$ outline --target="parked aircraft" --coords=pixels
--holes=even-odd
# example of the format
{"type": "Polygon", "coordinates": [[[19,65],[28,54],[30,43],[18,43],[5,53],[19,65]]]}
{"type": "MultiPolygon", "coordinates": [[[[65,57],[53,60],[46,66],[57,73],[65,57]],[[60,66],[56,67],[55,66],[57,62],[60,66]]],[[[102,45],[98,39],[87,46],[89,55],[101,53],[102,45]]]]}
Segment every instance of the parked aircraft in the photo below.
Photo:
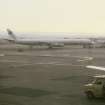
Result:
{"type": "Polygon", "coordinates": [[[105,38],[103,37],[99,37],[97,38],[88,38],[93,42],[93,46],[92,44],[91,48],[105,48],[105,38]]]}
{"type": "Polygon", "coordinates": [[[86,39],[74,38],[63,38],[65,37],[61,38],[56,38],[55,36],[50,38],[46,37],[42,38],[43,37],[36,38],[38,37],[28,38],[23,37],[25,38],[18,38],[17,35],[16,35],[9,29],[7,29],[7,30],[9,37],[8,39],[5,39],[11,42],[24,45],[28,45],[32,47],[32,46],[37,45],[45,45],[49,47],[49,48],[58,47],[64,47],[64,45],[78,45],[89,46],[93,43],[92,42],[90,39],[86,39]]]}
{"type": "Polygon", "coordinates": [[[88,68],[98,70],[105,71],[105,67],[96,66],[90,65],[86,66],[86,68],[88,68]]]}

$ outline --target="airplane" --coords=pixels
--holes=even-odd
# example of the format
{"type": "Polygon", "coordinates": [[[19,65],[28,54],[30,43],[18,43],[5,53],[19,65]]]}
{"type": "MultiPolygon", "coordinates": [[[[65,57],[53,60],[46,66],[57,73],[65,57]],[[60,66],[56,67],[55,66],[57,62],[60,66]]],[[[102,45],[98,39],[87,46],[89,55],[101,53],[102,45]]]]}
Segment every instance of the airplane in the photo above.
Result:
{"type": "Polygon", "coordinates": [[[105,37],[100,37],[96,38],[88,38],[93,42],[93,46],[92,44],[91,48],[105,48],[105,37]]]}
{"type": "Polygon", "coordinates": [[[64,45],[83,45],[83,47],[87,47],[85,46],[89,47],[92,43],[93,42],[89,39],[85,39],[75,38],[64,38],[66,37],[60,38],[53,37],[49,38],[48,37],[42,38],[43,37],[35,38],[36,37],[30,38],[24,38],[26,37],[22,38],[18,38],[10,29],[7,29],[7,30],[9,37],[10,38],[4,40],[8,40],[8,41],[13,43],[25,45],[29,45],[31,49],[33,47],[31,46],[37,45],[41,45],[39,46],[44,45],[48,46],[48,48],[59,47],[64,47],[64,45]]]}
{"type": "Polygon", "coordinates": [[[87,65],[86,68],[88,68],[98,70],[105,71],[105,67],[97,66],[91,65],[87,65]]]}

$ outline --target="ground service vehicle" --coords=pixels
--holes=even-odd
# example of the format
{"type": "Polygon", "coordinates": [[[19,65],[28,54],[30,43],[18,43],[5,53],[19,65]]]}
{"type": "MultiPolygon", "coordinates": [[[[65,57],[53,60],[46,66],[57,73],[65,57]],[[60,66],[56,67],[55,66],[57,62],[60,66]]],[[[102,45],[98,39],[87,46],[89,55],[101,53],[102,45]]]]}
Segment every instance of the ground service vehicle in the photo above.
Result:
{"type": "Polygon", "coordinates": [[[84,91],[87,97],[90,98],[94,98],[94,97],[98,98],[105,97],[105,75],[100,75],[98,76],[94,76],[94,79],[92,83],[88,84],[87,83],[84,87],[84,91]]]}

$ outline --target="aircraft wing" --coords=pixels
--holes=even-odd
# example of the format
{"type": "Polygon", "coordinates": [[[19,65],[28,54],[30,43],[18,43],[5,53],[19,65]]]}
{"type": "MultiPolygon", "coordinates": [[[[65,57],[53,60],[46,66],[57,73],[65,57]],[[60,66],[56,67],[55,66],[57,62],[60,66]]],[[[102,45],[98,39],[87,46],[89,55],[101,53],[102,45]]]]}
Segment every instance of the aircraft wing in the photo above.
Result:
{"type": "Polygon", "coordinates": [[[88,68],[98,70],[105,71],[105,67],[96,66],[90,65],[86,66],[86,68],[88,68]]]}

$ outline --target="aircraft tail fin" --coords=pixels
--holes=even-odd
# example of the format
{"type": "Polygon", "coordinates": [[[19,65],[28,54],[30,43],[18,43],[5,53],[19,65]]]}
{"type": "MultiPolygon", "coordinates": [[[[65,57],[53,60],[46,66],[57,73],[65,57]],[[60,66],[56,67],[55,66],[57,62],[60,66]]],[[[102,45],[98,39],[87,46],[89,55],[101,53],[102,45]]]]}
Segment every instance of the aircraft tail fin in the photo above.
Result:
{"type": "Polygon", "coordinates": [[[16,40],[16,37],[14,33],[9,29],[7,29],[8,34],[12,40],[16,40]]]}

